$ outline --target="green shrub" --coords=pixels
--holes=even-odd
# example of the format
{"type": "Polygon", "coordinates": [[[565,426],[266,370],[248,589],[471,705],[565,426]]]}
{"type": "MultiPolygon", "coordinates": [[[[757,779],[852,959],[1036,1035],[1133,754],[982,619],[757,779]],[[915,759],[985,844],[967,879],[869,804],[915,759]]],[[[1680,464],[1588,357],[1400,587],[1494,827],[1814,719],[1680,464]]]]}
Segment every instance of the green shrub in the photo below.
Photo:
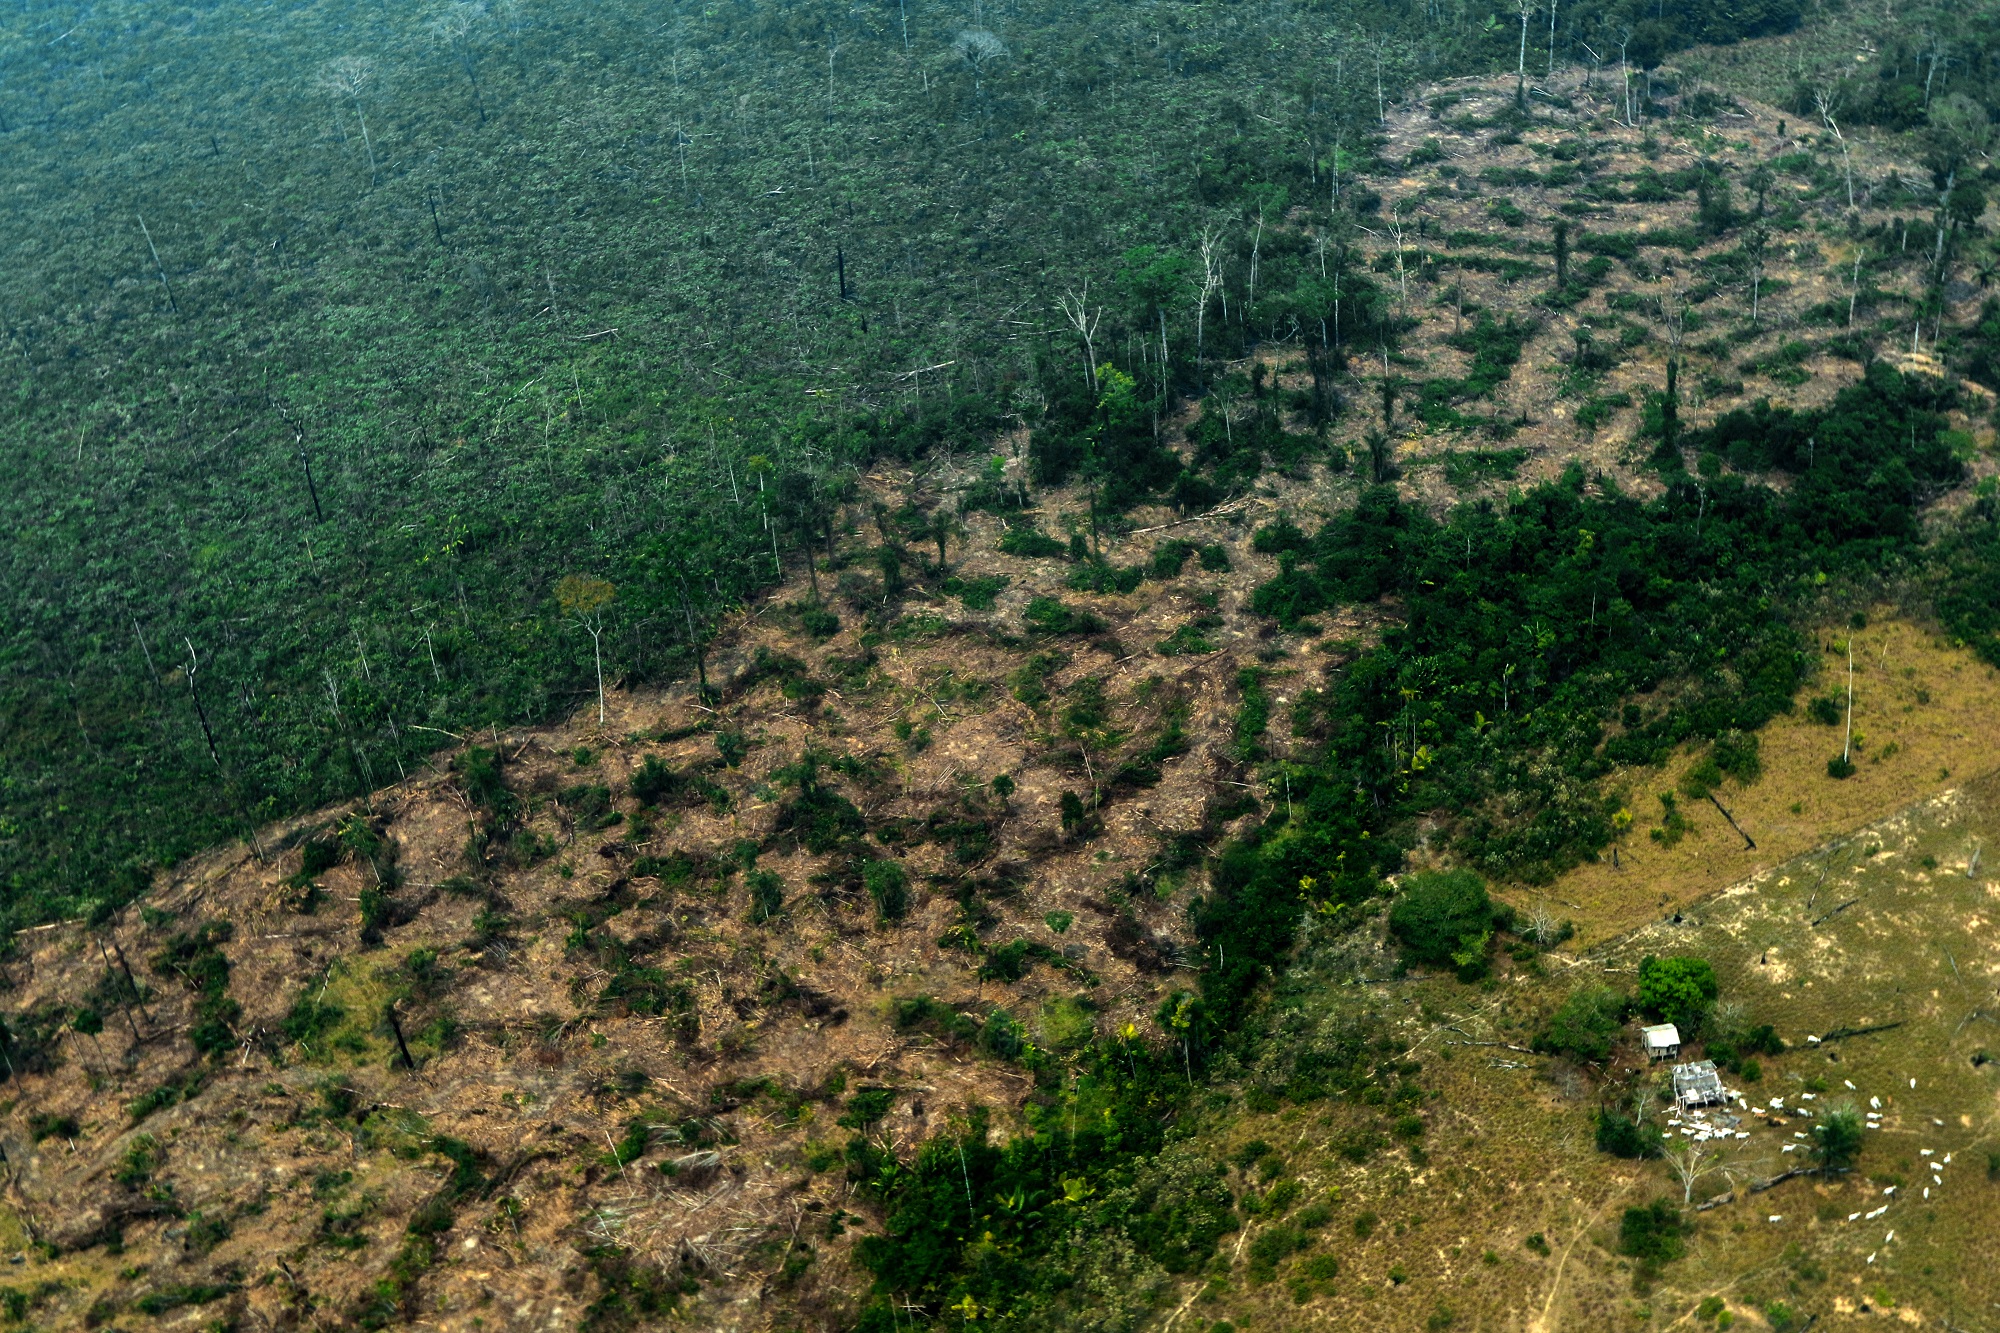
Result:
{"type": "Polygon", "coordinates": [[[899,862],[888,860],[867,862],[863,869],[863,880],[867,891],[875,904],[879,919],[885,922],[900,921],[907,913],[909,905],[908,880],[907,873],[899,862]]]}
{"type": "Polygon", "coordinates": [[[1752,1057],[1760,1055],[1773,1056],[1780,1054],[1787,1048],[1770,1023],[1710,1033],[1705,1041],[1705,1055],[1721,1067],[1752,1081],[1759,1075],[1749,1072],[1758,1066],[1752,1057]]]}
{"type": "Polygon", "coordinates": [[[227,994],[231,965],[221,946],[233,938],[234,928],[229,922],[209,922],[171,936],[149,962],[156,975],[177,977],[195,996],[193,1022],[189,1030],[190,1043],[200,1052],[216,1057],[234,1048],[237,1040],[233,1025],[241,1013],[241,1006],[227,994]]]}
{"type": "Polygon", "coordinates": [[[154,1174],[165,1161],[165,1150],[157,1138],[150,1134],[138,1134],[129,1142],[112,1177],[114,1182],[126,1188],[136,1190],[150,1182],[154,1174]]]}
{"type": "Polygon", "coordinates": [[[320,998],[323,988],[311,985],[302,992],[279,1025],[286,1041],[310,1048],[345,1019],[345,1010],[337,1004],[320,998]]]}
{"type": "Polygon", "coordinates": [[[179,1076],[171,1077],[155,1088],[131,1100],[126,1106],[128,1116],[136,1124],[157,1111],[192,1098],[200,1089],[204,1080],[198,1069],[179,1076]]]}
{"type": "Polygon", "coordinates": [[[1248,1267],[1252,1282],[1267,1283],[1275,1278],[1277,1264],[1309,1243],[1307,1237],[1295,1227],[1284,1225],[1270,1225],[1259,1231],[1251,1241],[1248,1248],[1248,1267]]]}
{"type": "Polygon", "coordinates": [[[1601,1109],[1596,1113],[1595,1144],[1599,1152],[1626,1159],[1652,1159],[1664,1155],[1664,1143],[1661,1131],[1654,1125],[1641,1123],[1626,1115],[1610,1109],[1601,1109]]]}
{"type": "Polygon", "coordinates": [[[1685,1251],[1685,1235],[1690,1228],[1683,1222],[1678,1209],[1663,1197],[1646,1206],[1629,1207],[1625,1211],[1620,1225],[1619,1252],[1639,1260],[1642,1265],[1657,1267],[1679,1258],[1685,1251]]]}
{"type": "Polygon", "coordinates": [[[320,837],[310,837],[301,846],[301,869],[295,878],[301,881],[307,881],[317,877],[338,865],[344,854],[344,850],[336,839],[320,837]]]}
{"type": "Polygon", "coordinates": [[[1222,623],[1220,616],[1202,615],[1179,627],[1168,636],[1156,643],[1155,649],[1161,656],[1203,655],[1217,651],[1218,646],[1206,636],[1206,631],[1219,627],[1222,623]]]}
{"type": "Polygon", "coordinates": [[[1495,923],[1495,907],[1480,876],[1468,869],[1416,873],[1409,877],[1390,912],[1389,927],[1412,961],[1456,968],[1462,976],[1475,976],[1484,969],[1486,951],[1495,923]]]}
{"type": "Polygon", "coordinates": [[[1762,774],[1759,736],[1755,733],[1731,729],[1715,740],[1711,757],[1720,772],[1745,785],[1755,782],[1762,774]]]}
{"type": "Polygon", "coordinates": [[[1624,998],[1603,985],[1588,984],[1573,992],[1551,1018],[1533,1043],[1537,1050],[1558,1054],[1581,1063],[1601,1063],[1608,1059],[1624,1022],[1626,1003],[1624,998]]]}
{"type": "Polygon", "coordinates": [[[183,1245],[188,1252],[198,1255],[207,1255],[233,1234],[233,1226],[227,1217],[209,1215],[197,1210],[190,1216],[183,1238],[183,1245]]]}
{"type": "Polygon", "coordinates": [[[763,923],[781,914],[783,907],[783,881],[776,873],[757,869],[748,875],[747,882],[751,900],[750,919],[753,923],[763,923]]]}
{"type": "Polygon", "coordinates": [[[1037,963],[1047,963],[1059,969],[1068,969],[1069,963],[1060,953],[1038,942],[1025,939],[1016,939],[989,951],[977,974],[982,978],[1011,983],[1018,981],[1037,963]]]}
{"type": "Polygon", "coordinates": [[[37,1144],[48,1138],[74,1139],[80,1132],[79,1122],[72,1116],[41,1112],[29,1115],[29,1126],[31,1141],[37,1144]]]}
{"type": "Polygon", "coordinates": [[[1002,553],[1029,558],[1061,558],[1067,555],[1068,547],[1064,542],[1046,535],[1029,525],[1009,526],[998,543],[998,548],[1002,553]]]}
{"type": "Polygon", "coordinates": [[[166,1287],[146,1295],[136,1302],[134,1308],[146,1315],[156,1317],[184,1307],[208,1304],[221,1299],[235,1290],[234,1286],[223,1284],[190,1284],[166,1287]]]}
{"type": "Polygon", "coordinates": [[[855,1129],[865,1129],[884,1119],[895,1102],[896,1090],[887,1088],[875,1088],[856,1091],[835,1123],[841,1126],[855,1129]]]}
{"type": "Polygon", "coordinates": [[[1861,1114],[1850,1104],[1823,1110],[1811,1131],[1812,1154],[1822,1171],[1829,1173],[1851,1169],[1863,1147],[1864,1128],[1861,1114]]]}
{"type": "Polygon", "coordinates": [[[1102,622],[1087,612],[1071,608],[1055,597],[1042,596],[1031,599],[1025,609],[1024,616],[1031,631],[1046,635],[1083,635],[1093,633],[1103,628],[1102,622]]]}
{"type": "Polygon", "coordinates": [[[971,578],[953,576],[944,580],[940,588],[947,594],[958,598],[968,610],[991,611],[995,606],[997,594],[1009,584],[1010,580],[1007,576],[990,576],[971,578]]]}
{"type": "Polygon", "coordinates": [[[1079,561],[1066,577],[1065,586],[1074,591],[1127,594],[1136,590],[1144,579],[1148,570],[1143,566],[1117,567],[1098,560],[1079,561]]]}
{"type": "Polygon", "coordinates": [[[1691,1036],[1698,1028],[1719,994],[1719,983],[1712,967],[1706,960],[1689,957],[1647,958],[1640,963],[1637,1001],[1641,1009],[1649,1015],[1679,1027],[1684,1037],[1691,1036]]]}
{"type": "Polygon", "coordinates": [[[681,775],[657,756],[647,755],[630,780],[629,793],[643,805],[651,806],[678,793],[682,785],[681,775]]]}

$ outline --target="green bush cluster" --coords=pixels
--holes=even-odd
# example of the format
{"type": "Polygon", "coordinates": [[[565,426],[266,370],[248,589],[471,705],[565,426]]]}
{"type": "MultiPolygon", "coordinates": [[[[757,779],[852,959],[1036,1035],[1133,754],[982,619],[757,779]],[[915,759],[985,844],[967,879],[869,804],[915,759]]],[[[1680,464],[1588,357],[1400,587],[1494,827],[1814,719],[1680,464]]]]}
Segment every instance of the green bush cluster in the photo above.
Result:
{"type": "Polygon", "coordinates": [[[233,924],[215,920],[172,935],[150,961],[151,970],[162,977],[177,979],[193,996],[193,1019],[187,1036],[198,1052],[219,1058],[236,1044],[234,1025],[241,1014],[241,1005],[228,994],[231,965],[221,946],[233,939],[233,924]]]}

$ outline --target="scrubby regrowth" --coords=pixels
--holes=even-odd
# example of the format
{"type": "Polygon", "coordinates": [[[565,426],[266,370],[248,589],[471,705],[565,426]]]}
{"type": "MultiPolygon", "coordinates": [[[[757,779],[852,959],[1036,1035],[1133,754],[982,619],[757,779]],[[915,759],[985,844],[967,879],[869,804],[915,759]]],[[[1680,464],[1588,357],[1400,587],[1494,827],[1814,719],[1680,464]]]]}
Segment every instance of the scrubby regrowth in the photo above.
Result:
{"type": "MultiPolygon", "coordinates": [[[[1521,22],[1377,13],[1228,14],[1191,2],[1159,14],[789,15],[747,5],[669,18],[608,8],[589,58],[554,15],[460,3],[423,15],[430,84],[357,54],[312,61],[329,160],[360,137],[339,209],[219,240],[193,269],[149,202],[150,273],[96,323],[39,294],[7,326],[22,361],[23,551],[68,543],[106,588],[53,576],[24,598],[3,813],[12,917],[4,1010],[0,1315],[48,1327],[1059,1328],[1799,1326],[1893,1307],[1954,1327],[2000,1294],[1961,1254],[1991,1235],[1991,1184],[1971,1171],[1995,1105],[1980,979],[1997,966],[1982,848],[2000,835],[2000,533],[1992,425],[2000,314],[1981,295],[1989,129],[1962,70],[1987,67],[1987,39],[1945,23],[1859,97],[1853,79],[1727,92],[1711,44],[1793,30],[1794,8],[1550,11],[1543,69],[1521,22]],[[639,112],[592,100],[590,177],[551,183],[589,247],[523,201],[459,202],[506,142],[576,147],[534,70],[596,68],[639,112]],[[260,500],[191,503],[240,432],[260,500]],[[113,547],[171,511],[180,557],[113,547]],[[339,384],[305,367],[338,362],[351,325],[375,338],[339,384]],[[1650,1062],[1638,1023],[1674,1023],[1681,1051],[1650,1062]],[[334,302],[320,284],[334,234],[354,256],[334,302]],[[1129,147],[1170,121],[1191,158],[1129,147]],[[413,281],[444,314],[389,322],[413,281]],[[175,613],[140,594],[171,567],[175,613]],[[216,367],[270,365],[251,392],[216,367]],[[806,89],[813,126],[774,120],[806,89]]],[[[82,134],[52,112],[16,117],[6,87],[0,145],[82,134]]],[[[1778,43],[1844,49],[1847,18],[1824,14],[1778,43]]],[[[233,190],[260,170],[214,132],[233,190]]]]}

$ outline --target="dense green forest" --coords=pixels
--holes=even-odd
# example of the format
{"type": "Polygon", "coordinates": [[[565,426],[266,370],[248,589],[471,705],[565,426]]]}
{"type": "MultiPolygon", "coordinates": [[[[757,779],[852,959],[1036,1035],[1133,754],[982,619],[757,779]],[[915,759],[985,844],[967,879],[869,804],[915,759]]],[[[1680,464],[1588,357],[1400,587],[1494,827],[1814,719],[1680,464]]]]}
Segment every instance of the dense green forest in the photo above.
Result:
{"type": "MultiPolygon", "coordinates": [[[[1333,190],[1337,166],[1363,151],[1364,110],[1440,53],[1415,47],[1416,17],[1366,14],[1379,39],[1361,42],[1347,13],[1251,11],[1229,6],[1045,6],[972,17],[918,6],[455,6],[416,12],[370,6],[30,7],[5,17],[0,149],[10,187],[4,273],[9,632],[4,655],[4,838],[11,909],[24,918],[124,897],[146,865],[393,777],[451,734],[549,715],[588,690],[586,644],[552,594],[570,573],[610,580],[606,657],[615,676],[684,670],[688,641],[795,549],[845,466],[873,452],[978,447],[1007,413],[1040,412],[1035,360],[1052,347],[1055,299],[1145,243],[1188,252],[1207,219],[1236,239],[1248,190],[1333,190]],[[765,501],[791,504],[773,543],[765,501]]],[[[1193,300],[1159,314],[1177,364],[1192,357],[1193,300]]],[[[1211,346],[1245,338],[1242,317],[1210,321],[1211,346]]],[[[1054,380],[1073,392],[1084,368],[1064,346],[1054,380]]]]}
{"type": "MultiPolygon", "coordinates": [[[[124,898],[147,868],[285,813],[384,782],[449,736],[550,714],[589,690],[583,636],[552,592],[568,574],[609,580],[616,598],[601,614],[611,672],[632,679],[680,670],[717,615],[810,537],[846,467],[866,455],[979,447],[999,425],[1091,414],[1086,358],[1126,366],[1144,403],[1202,389],[1201,361],[1284,336],[1335,348],[1370,319],[1365,283],[1351,280],[1342,328],[1340,217],[1365,208],[1376,118],[1414,78],[1585,59],[1637,41],[1632,57],[1791,25],[1796,8],[1582,4],[1535,33],[1459,3],[933,5],[487,6],[24,4],[0,18],[0,160],[10,203],[0,222],[0,337],[11,383],[5,422],[8,635],[0,656],[0,848],[17,920],[124,898]],[[1322,246],[1258,241],[1289,205],[1325,211],[1322,246]],[[1092,348],[1074,348],[1056,302],[1089,293],[1104,322],[1092,348]]],[[[1157,454],[1139,489],[1165,482],[1157,454]]]]}

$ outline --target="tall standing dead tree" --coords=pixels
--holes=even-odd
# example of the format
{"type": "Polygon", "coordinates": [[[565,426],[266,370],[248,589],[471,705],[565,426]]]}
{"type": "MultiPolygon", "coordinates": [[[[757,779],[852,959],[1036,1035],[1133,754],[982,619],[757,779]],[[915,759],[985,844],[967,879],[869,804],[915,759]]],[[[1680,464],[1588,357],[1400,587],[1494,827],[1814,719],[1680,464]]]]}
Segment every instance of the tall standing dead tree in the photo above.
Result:
{"type": "Polygon", "coordinates": [[[378,166],[372,147],[372,139],[366,123],[361,97],[375,81],[375,64],[370,58],[359,56],[342,56],[323,65],[316,79],[317,86],[337,100],[344,99],[352,105],[360,127],[370,168],[371,187],[378,182],[378,166]]]}
{"type": "Polygon", "coordinates": [[[476,37],[487,16],[486,6],[476,0],[456,0],[434,11],[428,26],[434,38],[457,58],[471,85],[475,107],[480,123],[485,124],[487,119],[483,104],[483,95],[478,79],[476,37]]]}

